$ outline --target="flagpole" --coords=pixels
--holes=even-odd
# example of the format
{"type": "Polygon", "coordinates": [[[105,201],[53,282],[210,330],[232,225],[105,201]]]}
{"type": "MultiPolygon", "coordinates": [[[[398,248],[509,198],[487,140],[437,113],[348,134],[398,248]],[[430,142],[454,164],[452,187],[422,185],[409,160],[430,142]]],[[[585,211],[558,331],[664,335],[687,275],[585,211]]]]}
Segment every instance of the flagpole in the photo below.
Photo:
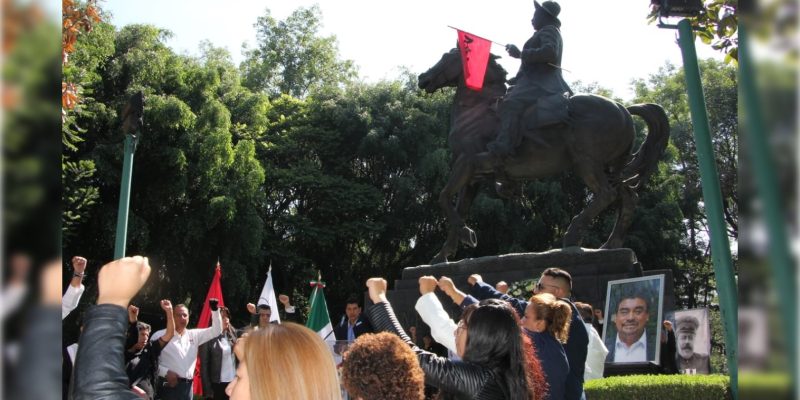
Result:
{"type": "MultiPolygon", "coordinates": [[[[481,36],[470,33],[470,34],[480,38],[483,39],[490,41],[490,42],[498,45],[501,46],[507,47],[508,45],[509,44],[504,44],[481,36]]],[[[560,66],[552,63],[547,63],[548,65],[562,70],[571,73],[571,71],[560,66]]],[[[448,25],[446,26],[452,29],[464,32],[467,32],[462,29],[448,25]]]]}

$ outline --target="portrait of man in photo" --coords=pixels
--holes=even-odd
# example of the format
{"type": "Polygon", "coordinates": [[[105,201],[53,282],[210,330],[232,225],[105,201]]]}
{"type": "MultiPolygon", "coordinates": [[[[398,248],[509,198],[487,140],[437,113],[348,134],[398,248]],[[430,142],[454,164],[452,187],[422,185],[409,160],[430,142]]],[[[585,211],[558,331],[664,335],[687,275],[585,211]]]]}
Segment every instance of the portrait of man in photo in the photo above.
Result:
{"type": "Polygon", "coordinates": [[[679,372],[693,374],[710,374],[710,358],[709,356],[710,344],[708,333],[708,309],[697,309],[695,310],[683,310],[675,312],[675,328],[677,344],[676,364],[679,372]]]}
{"type": "Polygon", "coordinates": [[[608,319],[604,329],[604,341],[609,352],[605,362],[616,363],[651,362],[659,363],[660,323],[663,298],[663,275],[635,278],[609,282],[607,308],[605,315],[608,319]]]}

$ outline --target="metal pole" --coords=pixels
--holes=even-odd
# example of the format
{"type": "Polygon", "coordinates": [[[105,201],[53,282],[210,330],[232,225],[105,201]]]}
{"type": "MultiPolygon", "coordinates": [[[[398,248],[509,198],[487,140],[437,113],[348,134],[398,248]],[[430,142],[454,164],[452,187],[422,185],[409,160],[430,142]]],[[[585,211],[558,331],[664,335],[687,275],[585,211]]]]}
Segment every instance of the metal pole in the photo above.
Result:
{"type": "Polygon", "coordinates": [[[126,247],[127,228],[130,197],[130,191],[132,176],[133,155],[135,151],[136,144],[136,140],[133,135],[126,134],[124,142],[124,156],[120,192],[114,252],[114,259],[124,258],[126,247]]]}
{"type": "MultiPolygon", "coordinates": [[[[762,206],[761,209],[768,233],[769,262],[782,309],[781,315],[796,316],[797,299],[793,274],[794,266],[788,243],[784,210],[779,197],[776,170],[772,162],[772,153],[765,137],[765,126],[755,85],[746,27],[740,24],[738,33],[739,37],[739,68],[740,100],[744,105],[746,129],[742,131],[750,150],[748,154],[755,176],[755,183],[762,206]]],[[[797,370],[796,348],[797,328],[797,319],[790,317],[781,319],[784,329],[792,376],[796,376],[797,370]]]]}
{"type": "Polygon", "coordinates": [[[738,350],[737,315],[738,306],[737,291],[726,226],[723,216],[722,197],[710,134],[710,130],[702,88],[692,29],[690,23],[686,18],[678,22],[679,42],[683,59],[686,83],[694,135],[701,176],[702,190],[710,231],[712,263],[714,267],[725,335],[727,359],[732,394],[734,399],[738,399],[738,375],[737,354],[738,350]]]}

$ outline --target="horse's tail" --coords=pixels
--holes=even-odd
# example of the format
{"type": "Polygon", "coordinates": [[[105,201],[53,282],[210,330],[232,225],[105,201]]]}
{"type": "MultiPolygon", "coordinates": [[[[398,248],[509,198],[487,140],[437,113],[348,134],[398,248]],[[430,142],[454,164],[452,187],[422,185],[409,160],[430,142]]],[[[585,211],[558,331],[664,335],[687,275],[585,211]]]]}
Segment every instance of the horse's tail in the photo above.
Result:
{"type": "Polygon", "coordinates": [[[623,169],[622,174],[622,178],[625,183],[631,187],[636,188],[644,184],[656,168],[658,162],[666,149],[670,133],[669,120],[663,108],[656,104],[649,103],[633,105],[626,108],[632,114],[640,117],[645,120],[648,130],[647,137],[635,154],[634,153],[633,158],[623,169]]]}

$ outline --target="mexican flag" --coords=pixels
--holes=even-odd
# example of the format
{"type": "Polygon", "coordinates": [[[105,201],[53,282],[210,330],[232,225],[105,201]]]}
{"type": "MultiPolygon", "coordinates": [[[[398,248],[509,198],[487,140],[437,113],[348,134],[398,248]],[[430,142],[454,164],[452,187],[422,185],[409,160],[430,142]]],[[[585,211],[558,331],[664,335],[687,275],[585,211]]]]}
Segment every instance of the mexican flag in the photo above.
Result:
{"type": "Polygon", "coordinates": [[[332,326],[324,296],[323,289],[325,285],[321,280],[321,273],[316,281],[311,281],[310,284],[314,289],[312,293],[310,301],[311,307],[310,314],[306,326],[312,330],[318,333],[323,340],[335,340],[332,326]]]}

